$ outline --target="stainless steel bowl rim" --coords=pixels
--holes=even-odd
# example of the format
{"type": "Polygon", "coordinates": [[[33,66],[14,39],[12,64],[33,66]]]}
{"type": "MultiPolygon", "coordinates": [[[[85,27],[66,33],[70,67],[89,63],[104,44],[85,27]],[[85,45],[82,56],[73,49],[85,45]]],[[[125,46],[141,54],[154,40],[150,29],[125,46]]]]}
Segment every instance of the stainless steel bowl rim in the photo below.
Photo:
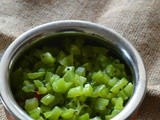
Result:
{"type": "Polygon", "coordinates": [[[117,116],[112,119],[115,120],[124,120],[128,118],[134,113],[141,103],[145,95],[146,91],[147,82],[145,68],[142,60],[137,50],[123,37],[118,33],[111,29],[102,25],[90,22],[77,20],[61,20],[63,21],[59,21],[47,23],[36,27],[29,30],[21,35],[11,43],[11,45],[7,48],[2,57],[0,65],[0,93],[2,102],[5,107],[16,119],[25,120],[32,120],[18,105],[15,100],[9,87],[9,83],[8,78],[9,77],[8,70],[12,58],[18,47],[19,48],[20,47],[22,43],[36,36],[44,33],[45,32],[49,32],[53,31],[53,32],[70,30],[83,31],[97,34],[98,35],[104,37],[106,37],[116,42],[120,43],[120,49],[121,47],[125,54],[125,51],[127,56],[129,52],[130,53],[128,59],[135,64],[135,68],[138,70],[137,73],[137,78],[136,78],[134,94],[125,107],[117,116]],[[123,47],[123,45],[129,49],[129,51],[126,51],[123,47]]]}

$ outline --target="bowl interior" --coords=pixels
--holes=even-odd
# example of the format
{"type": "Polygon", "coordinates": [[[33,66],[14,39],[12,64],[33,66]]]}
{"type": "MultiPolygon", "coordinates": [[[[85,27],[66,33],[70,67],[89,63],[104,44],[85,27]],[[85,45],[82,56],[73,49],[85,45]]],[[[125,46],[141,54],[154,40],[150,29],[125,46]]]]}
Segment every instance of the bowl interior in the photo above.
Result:
{"type": "MultiPolygon", "coordinates": [[[[71,42],[72,45],[73,40],[77,39],[78,37],[79,41],[84,40],[86,45],[93,45],[101,47],[105,47],[108,51],[109,49],[109,54],[113,57],[118,59],[123,63],[125,64],[125,67],[128,75],[132,75],[133,78],[130,80],[134,85],[135,79],[134,72],[132,66],[129,65],[131,64],[130,62],[126,57],[120,48],[115,44],[114,44],[108,40],[101,37],[95,34],[90,34],[79,32],[71,31],[73,32],[62,32],[54,34],[50,34],[52,33],[46,35],[44,34],[40,36],[39,35],[31,39],[26,43],[25,42],[23,46],[20,46],[24,48],[16,51],[18,52],[13,56],[15,57],[11,63],[13,63],[9,66],[11,66],[10,73],[11,73],[17,69],[18,69],[20,61],[21,61],[22,57],[23,56],[31,51],[36,48],[37,49],[42,49],[44,45],[45,46],[51,46],[60,48],[64,47],[62,45],[64,42],[69,43],[71,42]]],[[[11,90],[13,95],[15,95],[19,92],[19,87],[17,90],[17,85],[15,85],[15,81],[12,81],[11,79],[10,84],[11,90]]],[[[23,86],[23,82],[19,82],[19,86],[23,86]]],[[[15,100],[18,101],[19,97],[20,96],[16,97],[14,96],[15,100]]]]}
{"type": "MultiPolygon", "coordinates": [[[[46,44],[61,45],[62,40],[61,37],[62,36],[64,37],[70,35],[70,36],[74,36],[76,35],[83,38],[85,35],[85,38],[93,38],[91,39],[86,39],[89,45],[90,44],[94,44],[105,47],[109,50],[112,55],[117,57],[126,64],[128,71],[132,74],[133,78],[134,87],[134,91],[132,96],[126,105],[123,111],[114,118],[117,119],[126,119],[132,115],[133,113],[137,108],[142,100],[144,96],[146,84],[145,72],[144,68],[143,63],[138,53],[135,49],[126,39],[122,37],[117,33],[111,30],[95,24],[86,22],[77,22],[73,21],[71,22],[67,22],[51,23],[37,27],[25,33],[15,40],[15,41],[7,50],[3,58],[2,59],[2,64],[4,63],[5,64],[1,66],[6,69],[1,73],[4,80],[9,80],[9,76],[12,69],[17,63],[22,53],[23,53],[27,52],[30,48],[35,47],[40,47],[46,44]],[[56,41],[54,38],[56,35],[56,41]],[[6,64],[6,62],[7,58],[8,60],[6,64]],[[7,75],[5,74],[8,73],[7,75]]],[[[27,119],[29,120],[30,118],[19,106],[16,101],[14,97],[14,89],[10,86],[7,85],[10,84],[15,84],[10,81],[4,81],[3,85],[4,85],[5,89],[1,91],[2,100],[6,106],[7,109],[15,116],[20,119],[27,119]],[[11,102],[6,102],[9,101],[11,102]]]]}

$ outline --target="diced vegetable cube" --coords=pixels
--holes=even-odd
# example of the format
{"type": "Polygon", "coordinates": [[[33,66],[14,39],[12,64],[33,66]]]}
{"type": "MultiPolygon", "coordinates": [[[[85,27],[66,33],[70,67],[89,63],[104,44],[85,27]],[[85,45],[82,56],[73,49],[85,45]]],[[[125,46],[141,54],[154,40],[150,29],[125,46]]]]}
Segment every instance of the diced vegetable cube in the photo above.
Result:
{"type": "Polygon", "coordinates": [[[44,105],[48,105],[52,103],[55,99],[55,96],[51,95],[52,94],[48,94],[44,96],[41,100],[41,101],[44,105]]]}
{"type": "Polygon", "coordinates": [[[68,119],[68,120],[72,118],[74,114],[75,110],[72,108],[67,109],[63,110],[63,111],[61,115],[62,118],[64,119],[68,119]]]}
{"type": "Polygon", "coordinates": [[[82,115],[77,119],[80,120],[90,120],[89,114],[87,113],[86,113],[82,115]]]}
{"type": "Polygon", "coordinates": [[[93,93],[93,89],[91,85],[89,84],[85,84],[85,85],[83,89],[83,94],[86,96],[92,96],[93,93]]]}
{"type": "Polygon", "coordinates": [[[78,67],[75,72],[77,74],[81,76],[85,76],[86,72],[85,68],[83,67],[78,67]]]}
{"type": "Polygon", "coordinates": [[[98,86],[97,86],[94,88],[93,97],[98,97],[107,98],[107,96],[109,92],[109,91],[106,87],[105,85],[100,85],[98,86]]]}
{"type": "Polygon", "coordinates": [[[30,111],[29,112],[30,116],[34,119],[38,119],[40,117],[41,109],[38,107],[30,111]]]}
{"type": "Polygon", "coordinates": [[[117,94],[119,91],[121,89],[125,86],[127,85],[128,81],[127,79],[123,78],[115,84],[110,90],[111,92],[117,94]]]}
{"type": "Polygon", "coordinates": [[[74,98],[82,95],[83,93],[83,87],[81,86],[77,86],[79,87],[76,87],[69,89],[67,96],[67,98],[74,98]]]}
{"type": "Polygon", "coordinates": [[[114,108],[116,110],[122,110],[123,108],[123,99],[120,97],[119,96],[116,100],[116,102],[114,108]]]}
{"type": "Polygon", "coordinates": [[[32,73],[29,73],[27,74],[30,79],[36,79],[44,76],[45,74],[45,72],[36,72],[32,73]]]}
{"type": "Polygon", "coordinates": [[[72,82],[66,82],[65,83],[64,78],[60,78],[59,80],[54,81],[52,85],[53,91],[60,93],[64,93],[69,89],[72,84],[72,82]]]}
{"type": "Polygon", "coordinates": [[[27,112],[28,110],[28,112],[32,110],[37,108],[38,106],[38,99],[36,98],[30,98],[32,99],[27,99],[25,102],[25,108],[27,112]]]}
{"type": "Polygon", "coordinates": [[[102,98],[97,98],[95,105],[95,108],[98,110],[105,110],[107,105],[109,104],[109,100],[102,98]]]}
{"type": "Polygon", "coordinates": [[[37,88],[42,87],[44,86],[42,82],[39,80],[34,80],[34,82],[37,88]]]}
{"type": "Polygon", "coordinates": [[[68,56],[59,61],[60,64],[64,66],[73,66],[73,55],[72,54],[68,56]]]}
{"type": "Polygon", "coordinates": [[[44,64],[50,64],[55,62],[56,60],[52,55],[51,53],[47,52],[45,54],[44,52],[41,56],[41,59],[44,64]]]}
{"type": "Polygon", "coordinates": [[[76,74],[73,80],[75,81],[73,81],[75,85],[75,86],[79,86],[84,84],[87,80],[85,77],[81,76],[80,76],[77,74],[76,74]]]}
{"type": "Polygon", "coordinates": [[[55,106],[52,111],[51,117],[50,115],[48,118],[50,120],[58,120],[58,119],[62,113],[63,110],[57,106],[55,106]]]}
{"type": "Polygon", "coordinates": [[[128,83],[128,84],[124,89],[124,93],[129,97],[132,95],[133,91],[133,84],[132,83],[128,83]]]}

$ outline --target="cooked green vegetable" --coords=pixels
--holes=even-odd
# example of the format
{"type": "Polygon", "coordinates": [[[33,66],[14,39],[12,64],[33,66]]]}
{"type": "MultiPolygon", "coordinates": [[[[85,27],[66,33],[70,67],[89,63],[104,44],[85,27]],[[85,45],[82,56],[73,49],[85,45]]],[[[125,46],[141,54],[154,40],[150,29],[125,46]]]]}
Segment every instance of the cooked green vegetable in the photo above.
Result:
{"type": "Polygon", "coordinates": [[[52,94],[48,94],[46,95],[40,100],[44,105],[48,105],[52,103],[55,99],[55,96],[51,95],[52,94]]]}
{"type": "MultiPolygon", "coordinates": [[[[21,83],[18,87],[15,93],[15,97],[18,102],[26,111],[33,119],[40,120],[104,120],[108,120],[112,118],[118,114],[124,107],[126,103],[132,94],[134,87],[130,75],[126,69],[126,65],[114,56],[111,56],[110,51],[103,47],[90,44],[83,40],[77,38],[76,40],[66,42],[66,40],[58,46],[46,45],[41,48],[33,48],[30,53],[26,54],[21,60],[19,65],[14,68],[11,76],[11,80],[17,82],[21,81],[21,83]],[[19,74],[20,78],[17,77],[19,74]]],[[[12,87],[15,88],[17,84],[12,84],[12,87]]]]}
{"type": "Polygon", "coordinates": [[[30,98],[32,99],[27,99],[25,102],[25,109],[28,111],[30,111],[37,108],[38,106],[38,99],[36,98],[30,98]]]}

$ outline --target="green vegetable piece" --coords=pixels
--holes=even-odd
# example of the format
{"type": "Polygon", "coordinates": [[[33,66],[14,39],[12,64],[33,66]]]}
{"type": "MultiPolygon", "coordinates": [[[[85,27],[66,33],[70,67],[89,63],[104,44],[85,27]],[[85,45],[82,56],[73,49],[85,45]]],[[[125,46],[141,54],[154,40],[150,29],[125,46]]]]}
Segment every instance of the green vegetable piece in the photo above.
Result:
{"type": "Polygon", "coordinates": [[[45,86],[48,92],[52,92],[53,90],[52,89],[52,85],[50,83],[46,83],[46,85],[45,86]]]}
{"type": "Polygon", "coordinates": [[[50,117],[52,115],[52,111],[47,111],[43,113],[46,119],[50,117]]]}
{"type": "Polygon", "coordinates": [[[129,82],[128,84],[124,89],[124,93],[129,97],[132,95],[133,91],[133,87],[134,87],[132,83],[129,82]]]}
{"type": "Polygon", "coordinates": [[[87,98],[90,95],[90,96],[92,96],[90,95],[90,91],[88,90],[86,91],[86,93],[84,92],[84,89],[83,89],[83,95],[82,95],[78,97],[80,102],[85,102],[87,98]],[[86,94],[86,95],[85,94],[86,94]],[[88,95],[88,96],[87,95],[88,95]]]}
{"type": "Polygon", "coordinates": [[[107,99],[101,98],[97,98],[95,105],[95,108],[98,110],[105,110],[107,105],[109,104],[109,100],[107,99]]]}
{"type": "Polygon", "coordinates": [[[83,94],[86,96],[92,96],[93,93],[93,89],[91,85],[89,84],[85,84],[85,85],[83,89],[83,94]]]}
{"type": "Polygon", "coordinates": [[[82,115],[77,119],[80,120],[90,120],[89,114],[87,113],[86,113],[82,115]]]}
{"type": "Polygon", "coordinates": [[[111,115],[115,116],[121,112],[121,110],[113,110],[111,114],[111,115]]]}
{"type": "Polygon", "coordinates": [[[65,83],[64,78],[60,78],[59,80],[54,81],[52,85],[53,91],[60,93],[64,93],[69,89],[72,84],[72,82],[66,82],[65,83]]]}
{"type": "Polygon", "coordinates": [[[44,105],[48,105],[54,102],[55,98],[56,97],[50,94],[48,94],[44,96],[41,100],[41,101],[44,105]]]}
{"type": "Polygon", "coordinates": [[[105,120],[110,120],[115,116],[113,115],[106,115],[105,118],[105,120]]]}
{"type": "Polygon", "coordinates": [[[32,79],[36,79],[44,76],[45,74],[45,72],[35,72],[33,73],[29,73],[27,74],[28,78],[32,79]]]}
{"type": "Polygon", "coordinates": [[[58,120],[58,119],[62,113],[63,110],[57,106],[55,106],[52,111],[52,115],[48,117],[50,118],[47,119],[52,120],[58,120]]]}
{"type": "Polygon", "coordinates": [[[67,95],[67,98],[74,98],[82,95],[83,93],[83,87],[81,86],[76,86],[78,87],[70,88],[67,95]]]}
{"type": "Polygon", "coordinates": [[[46,82],[49,82],[53,74],[52,72],[46,72],[45,78],[46,82]]]}
{"type": "Polygon", "coordinates": [[[120,68],[118,68],[111,64],[112,65],[108,65],[107,68],[107,73],[112,77],[120,77],[121,75],[121,71],[118,69],[120,68]]]}
{"type": "Polygon", "coordinates": [[[44,52],[41,56],[41,59],[44,64],[54,64],[56,60],[52,55],[51,53],[47,52],[45,54],[44,52]]]}
{"type": "Polygon", "coordinates": [[[119,79],[115,77],[113,77],[113,78],[109,80],[108,85],[112,87],[117,83],[119,79]]]}
{"type": "Polygon", "coordinates": [[[112,93],[117,94],[118,94],[119,90],[123,88],[123,87],[127,85],[128,81],[127,79],[123,78],[115,84],[110,90],[112,93]]]}
{"type": "Polygon", "coordinates": [[[42,117],[40,117],[36,120],[46,120],[42,117]]]}
{"type": "Polygon", "coordinates": [[[46,87],[39,87],[38,90],[39,94],[46,94],[47,92],[48,91],[46,87]]]}
{"type": "Polygon", "coordinates": [[[34,92],[36,90],[36,86],[33,84],[27,84],[29,85],[23,86],[22,90],[25,92],[34,92]]]}
{"type": "Polygon", "coordinates": [[[41,68],[37,70],[39,71],[37,72],[43,72],[47,71],[43,68],[41,68]]]}
{"type": "Polygon", "coordinates": [[[65,83],[64,78],[61,78],[53,82],[52,87],[53,91],[60,93],[64,93],[65,91],[65,83]]]}
{"type": "Polygon", "coordinates": [[[64,72],[65,66],[58,66],[58,68],[56,70],[56,74],[60,76],[64,75],[64,72]]]}
{"type": "Polygon", "coordinates": [[[65,119],[71,119],[73,117],[75,110],[71,108],[63,110],[62,114],[61,115],[62,118],[65,119]]]}
{"type": "Polygon", "coordinates": [[[125,71],[125,65],[123,64],[118,63],[113,65],[118,68],[122,71],[125,71]]]}
{"type": "Polygon", "coordinates": [[[26,86],[31,84],[32,83],[28,80],[24,80],[23,85],[26,86]]]}
{"type": "Polygon", "coordinates": [[[94,88],[93,97],[98,97],[107,98],[109,91],[106,87],[105,85],[100,85],[98,86],[97,86],[94,88]]]}
{"type": "Polygon", "coordinates": [[[107,96],[107,100],[108,98],[109,100],[113,98],[114,96],[115,98],[115,94],[109,92],[107,96]]]}
{"type": "Polygon", "coordinates": [[[124,100],[128,99],[128,97],[125,93],[123,89],[119,91],[118,96],[122,98],[124,100]]]}
{"type": "Polygon", "coordinates": [[[99,72],[95,72],[92,77],[93,81],[94,81],[99,84],[103,84],[107,85],[109,80],[110,80],[110,77],[106,74],[101,71],[97,71],[99,72]]]}
{"type": "Polygon", "coordinates": [[[73,66],[73,55],[72,54],[59,61],[60,64],[64,66],[73,66]]]}
{"type": "Polygon", "coordinates": [[[75,72],[77,74],[81,76],[85,76],[86,72],[85,68],[83,67],[78,67],[75,72]]]}
{"type": "Polygon", "coordinates": [[[47,106],[42,104],[40,107],[43,114],[44,113],[52,110],[52,107],[51,106],[47,106]]]}
{"type": "Polygon", "coordinates": [[[112,98],[111,101],[111,102],[115,107],[115,105],[117,98],[112,98]]]}
{"type": "Polygon", "coordinates": [[[36,108],[28,112],[30,114],[34,114],[32,113],[39,112],[40,113],[41,112],[41,108],[39,107],[36,108]]]}
{"type": "Polygon", "coordinates": [[[65,91],[68,91],[71,87],[73,84],[72,82],[65,82],[65,91]]]}
{"type": "Polygon", "coordinates": [[[120,97],[118,97],[115,104],[114,109],[117,110],[122,110],[123,108],[123,99],[120,97]]]}
{"type": "Polygon", "coordinates": [[[73,82],[74,78],[75,78],[75,74],[71,71],[67,71],[64,75],[63,77],[66,82],[73,82]]]}
{"type": "Polygon", "coordinates": [[[30,116],[34,119],[38,119],[40,116],[41,110],[38,106],[37,108],[30,111],[29,112],[30,116]]]}
{"type": "Polygon", "coordinates": [[[42,82],[39,80],[34,80],[34,82],[37,88],[42,87],[44,86],[42,82]]]}
{"type": "Polygon", "coordinates": [[[59,80],[60,78],[60,76],[55,74],[53,74],[49,81],[51,85],[52,84],[54,83],[52,82],[59,80]]]}
{"type": "Polygon", "coordinates": [[[77,73],[74,78],[74,82],[75,86],[79,86],[84,84],[87,80],[85,77],[81,76],[80,77],[77,73]]]}
{"type": "Polygon", "coordinates": [[[38,106],[38,99],[36,98],[30,98],[32,99],[27,99],[25,102],[25,110],[28,112],[32,110],[37,108],[38,106]]]}

